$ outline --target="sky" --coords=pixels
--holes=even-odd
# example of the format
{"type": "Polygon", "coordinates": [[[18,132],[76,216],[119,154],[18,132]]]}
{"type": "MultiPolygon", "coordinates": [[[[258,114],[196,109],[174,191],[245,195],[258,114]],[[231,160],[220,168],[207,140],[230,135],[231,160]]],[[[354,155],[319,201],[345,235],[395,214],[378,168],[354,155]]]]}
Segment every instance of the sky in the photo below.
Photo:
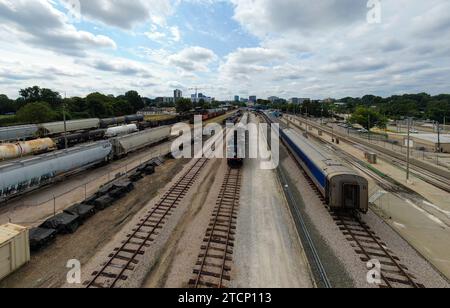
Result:
{"type": "Polygon", "coordinates": [[[450,1],[445,0],[160,0],[0,0],[0,92],[16,98],[20,88],[36,85],[49,88],[71,96],[83,96],[93,92],[118,95],[132,89],[147,97],[172,96],[175,88],[182,88],[184,96],[190,96],[193,88],[200,88],[199,92],[224,100],[255,95],[262,99],[271,96],[285,97],[334,98],[371,94],[385,96],[397,94],[427,92],[431,94],[450,93],[450,1]]]}

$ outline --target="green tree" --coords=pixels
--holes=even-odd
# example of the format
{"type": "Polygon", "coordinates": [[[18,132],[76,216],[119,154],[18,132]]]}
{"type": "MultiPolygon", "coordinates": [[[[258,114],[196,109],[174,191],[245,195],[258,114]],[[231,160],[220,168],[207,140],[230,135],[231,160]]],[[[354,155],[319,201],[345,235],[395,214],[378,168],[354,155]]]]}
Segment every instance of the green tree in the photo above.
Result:
{"type": "Polygon", "coordinates": [[[87,108],[90,116],[95,117],[103,118],[113,116],[114,114],[112,101],[115,99],[97,92],[89,94],[86,98],[87,108]]]}
{"type": "Polygon", "coordinates": [[[37,86],[27,88],[19,90],[19,93],[25,103],[36,102],[46,102],[50,104],[54,108],[59,108],[62,100],[61,96],[59,93],[46,88],[41,88],[37,86]]]}
{"type": "Polygon", "coordinates": [[[0,94],[0,114],[10,113],[14,113],[17,111],[17,107],[14,101],[9,99],[8,96],[4,95],[5,94],[0,94]]]}
{"type": "Polygon", "coordinates": [[[360,106],[362,107],[358,107],[349,120],[352,124],[358,124],[368,130],[372,129],[373,127],[386,128],[387,122],[387,118],[385,117],[374,109],[360,106]]]}
{"type": "Polygon", "coordinates": [[[178,99],[176,103],[176,108],[177,112],[181,114],[186,113],[192,110],[193,108],[193,104],[191,100],[183,98],[179,99],[178,99]]]}
{"type": "Polygon", "coordinates": [[[54,111],[48,103],[44,102],[33,102],[35,103],[30,103],[21,108],[17,113],[17,118],[20,122],[25,123],[40,123],[49,122],[55,120],[57,116],[56,112],[54,111]]]}
{"type": "Polygon", "coordinates": [[[136,112],[140,110],[145,107],[144,101],[137,91],[127,91],[129,92],[125,93],[125,98],[131,105],[133,109],[133,112],[136,112]]]}
{"type": "Polygon", "coordinates": [[[120,116],[132,114],[134,111],[134,109],[130,102],[124,99],[117,99],[119,98],[115,99],[113,103],[114,115],[116,116],[120,116]]]}

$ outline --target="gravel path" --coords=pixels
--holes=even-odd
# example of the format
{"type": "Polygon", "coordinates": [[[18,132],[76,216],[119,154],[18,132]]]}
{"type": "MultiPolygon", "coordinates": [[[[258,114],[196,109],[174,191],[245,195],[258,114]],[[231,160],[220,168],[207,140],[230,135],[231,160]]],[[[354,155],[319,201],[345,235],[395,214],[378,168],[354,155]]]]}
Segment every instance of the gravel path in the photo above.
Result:
{"type": "MultiPolygon", "coordinates": [[[[171,235],[180,220],[183,216],[196,193],[204,175],[208,173],[213,164],[209,162],[200,174],[196,183],[191,188],[183,200],[174,211],[163,228],[159,231],[159,235],[154,242],[152,242],[151,247],[146,249],[145,254],[136,258],[139,262],[135,269],[127,280],[118,284],[117,287],[126,288],[132,288],[141,287],[148,274],[153,268],[160,258],[161,254],[171,235]]],[[[83,281],[88,280],[93,272],[99,269],[104,262],[108,260],[108,256],[116,247],[120,247],[122,242],[131,231],[139,222],[142,217],[159,201],[159,197],[181,178],[184,173],[196,162],[192,161],[185,166],[183,170],[177,173],[167,185],[160,191],[156,197],[145,205],[127,224],[123,226],[122,230],[115,235],[108,244],[103,247],[82,269],[82,273],[83,281]]],[[[80,286],[69,286],[65,285],[65,287],[82,287],[80,286]]]]}
{"type": "Polygon", "coordinates": [[[302,245],[297,234],[283,193],[274,170],[259,170],[259,160],[246,160],[243,172],[243,181],[244,185],[241,192],[241,204],[237,228],[235,252],[235,264],[232,287],[269,288],[310,288],[314,286],[309,267],[302,245]]]}

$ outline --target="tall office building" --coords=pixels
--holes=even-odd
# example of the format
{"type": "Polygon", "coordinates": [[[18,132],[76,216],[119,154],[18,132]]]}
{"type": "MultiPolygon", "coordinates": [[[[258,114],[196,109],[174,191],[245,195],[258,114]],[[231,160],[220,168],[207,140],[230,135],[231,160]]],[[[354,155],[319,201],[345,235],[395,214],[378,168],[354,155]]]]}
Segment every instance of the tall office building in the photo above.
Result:
{"type": "Polygon", "coordinates": [[[236,103],[240,102],[240,98],[237,94],[234,98],[234,102],[236,102],[236,103]]]}
{"type": "Polygon", "coordinates": [[[178,89],[174,90],[174,99],[175,103],[178,99],[182,98],[182,91],[178,89]]]}

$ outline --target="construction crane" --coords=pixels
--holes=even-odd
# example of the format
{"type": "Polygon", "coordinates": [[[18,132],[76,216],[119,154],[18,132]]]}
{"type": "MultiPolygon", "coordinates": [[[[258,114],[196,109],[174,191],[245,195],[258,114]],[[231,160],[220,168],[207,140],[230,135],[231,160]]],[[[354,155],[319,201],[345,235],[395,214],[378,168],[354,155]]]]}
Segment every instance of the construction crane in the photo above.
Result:
{"type": "Polygon", "coordinates": [[[193,88],[188,88],[188,91],[195,91],[195,102],[198,102],[198,91],[210,90],[213,88],[200,88],[197,87],[193,88]]]}

